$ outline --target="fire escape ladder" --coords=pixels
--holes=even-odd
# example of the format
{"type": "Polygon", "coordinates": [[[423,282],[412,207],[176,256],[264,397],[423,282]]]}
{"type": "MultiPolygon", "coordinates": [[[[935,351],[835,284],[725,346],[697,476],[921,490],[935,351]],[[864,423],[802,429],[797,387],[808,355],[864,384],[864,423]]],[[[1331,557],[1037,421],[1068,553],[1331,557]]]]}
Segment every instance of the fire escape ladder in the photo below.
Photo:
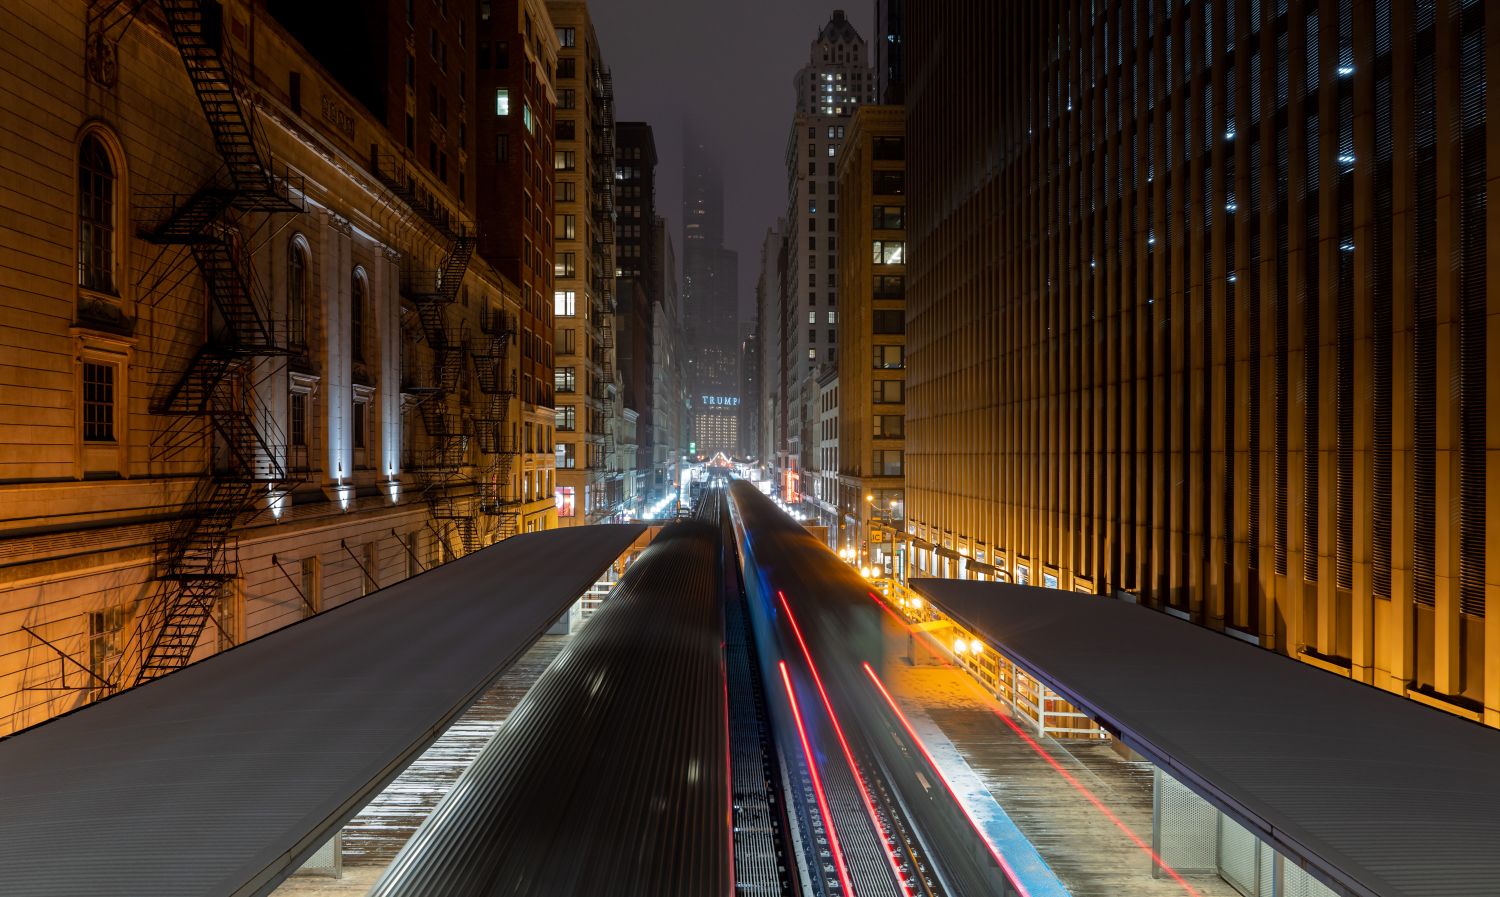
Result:
{"type": "Polygon", "coordinates": [[[158,0],[171,38],[181,57],[235,191],[235,202],[242,208],[263,211],[302,211],[291,199],[288,179],[273,177],[269,161],[259,152],[252,118],[247,115],[235,88],[235,78],[225,54],[221,52],[221,29],[217,17],[209,18],[210,5],[198,0],[158,0]]]}
{"type": "Polygon", "coordinates": [[[273,175],[269,157],[258,149],[255,125],[238,96],[230,58],[221,52],[221,24],[214,7],[199,0],[158,0],[165,22],[204,113],[228,178],[215,178],[192,195],[172,198],[159,222],[143,236],[162,247],[181,246],[190,249],[211,302],[211,339],[196,352],[186,369],[153,405],[153,412],[184,421],[178,438],[187,439],[189,419],[203,419],[217,438],[211,474],[197,484],[180,517],[162,530],[156,545],[157,577],[164,585],[153,594],[122,655],[122,664],[137,662],[114,677],[115,689],[141,684],[187,665],[226,583],[234,578],[227,547],[236,520],[253,505],[259,491],[288,485],[280,431],[268,417],[255,411],[253,375],[256,359],[289,354],[279,343],[265,304],[258,300],[252,269],[242,247],[233,213],[303,212],[291,178],[273,175]]]}

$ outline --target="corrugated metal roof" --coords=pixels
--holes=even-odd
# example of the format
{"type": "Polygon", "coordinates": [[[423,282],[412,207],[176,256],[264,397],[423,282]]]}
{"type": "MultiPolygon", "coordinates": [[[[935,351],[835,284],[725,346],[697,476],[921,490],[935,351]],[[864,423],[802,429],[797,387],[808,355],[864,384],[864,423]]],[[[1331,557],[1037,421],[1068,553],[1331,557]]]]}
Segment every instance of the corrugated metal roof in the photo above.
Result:
{"type": "Polygon", "coordinates": [[[692,521],[667,526],[628,570],[600,608],[518,706],[514,714],[419,829],[372,890],[371,897],[491,897],[503,894],[689,896],[733,893],[722,617],[719,583],[720,528],[707,522],[692,521]]]}
{"type": "Polygon", "coordinates": [[[1500,894],[1500,733],[1206,629],[1126,602],[1049,589],[1003,583],[918,579],[911,583],[921,594],[1198,792],[1236,817],[1268,842],[1349,893],[1387,897],[1452,897],[1500,894]]]}
{"type": "Polygon", "coordinates": [[[0,892],[31,897],[103,894],[148,897],[210,897],[266,894],[436,737],[644,531],[640,525],[573,528],[521,535],[251,642],[143,686],[0,742],[0,892]]]}

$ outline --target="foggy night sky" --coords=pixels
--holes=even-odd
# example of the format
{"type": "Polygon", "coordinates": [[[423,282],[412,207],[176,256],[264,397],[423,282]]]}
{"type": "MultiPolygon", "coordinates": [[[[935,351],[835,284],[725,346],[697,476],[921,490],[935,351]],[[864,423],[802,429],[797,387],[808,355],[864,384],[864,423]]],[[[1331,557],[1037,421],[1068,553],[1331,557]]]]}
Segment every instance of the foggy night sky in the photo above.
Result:
{"type": "Polygon", "coordinates": [[[644,121],[652,126],[659,158],[656,196],[658,213],[666,217],[677,259],[679,290],[682,264],[682,121],[690,114],[716,145],[725,171],[725,246],[739,252],[739,304],[741,321],[753,320],[760,251],[766,229],[786,212],[785,146],[795,108],[794,75],[808,60],[809,47],[835,8],[842,8],[868,46],[873,65],[873,0],[593,0],[589,4],[605,64],[612,69],[616,103],[616,121],[644,121]]]}

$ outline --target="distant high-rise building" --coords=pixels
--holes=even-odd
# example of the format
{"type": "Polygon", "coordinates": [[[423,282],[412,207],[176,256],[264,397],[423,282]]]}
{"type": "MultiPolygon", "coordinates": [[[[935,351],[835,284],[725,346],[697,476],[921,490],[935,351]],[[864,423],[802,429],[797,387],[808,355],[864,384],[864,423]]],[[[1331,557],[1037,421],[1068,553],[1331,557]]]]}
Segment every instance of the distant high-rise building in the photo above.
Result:
{"type": "Polygon", "coordinates": [[[756,286],[756,324],[758,367],[757,373],[760,409],[757,415],[758,431],[754,436],[755,457],[765,465],[778,466],[777,447],[782,444],[780,423],[784,406],[784,356],[781,350],[783,335],[782,273],[781,268],[784,221],[778,220],[777,225],[767,230],[760,252],[760,269],[756,286]]]}
{"type": "Polygon", "coordinates": [[[738,294],[738,254],[723,247],[724,213],[722,165],[714,149],[689,121],[684,129],[683,254],[682,308],[688,344],[688,381],[691,385],[692,420],[690,446],[696,454],[711,457],[719,451],[732,456],[740,453],[739,412],[741,393],[739,386],[738,294]]]}
{"type": "Polygon", "coordinates": [[[824,525],[837,526],[837,496],[822,493],[817,433],[821,402],[817,380],[821,370],[837,365],[839,297],[836,220],[837,159],[850,118],[858,107],[874,100],[875,74],[868,61],[867,45],[841,10],[836,10],[811,44],[808,63],[795,75],[796,103],[786,154],[788,201],[786,217],[786,331],[780,350],[786,359],[787,427],[784,464],[798,470],[803,490],[824,525]]]}
{"type": "Polygon", "coordinates": [[[905,21],[905,0],[875,0],[877,102],[889,105],[899,105],[904,102],[905,80],[905,48],[904,43],[905,21]]]}
{"type": "Polygon", "coordinates": [[[687,450],[688,413],[685,388],[685,342],[679,302],[677,263],[669,227],[660,215],[653,222],[654,275],[657,281],[652,290],[655,304],[652,316],[653,347],[652,352],[652,409],[653,447],[649,493],[662,496],[678,488],[680,461],[687,450]]]}
{"type": "Polygon", "coordinates": [[[644,122],[620,122],[616,127],[615,209],[616,213],[615,235],[617,263],[616,353],[621,381],[621,397],[624,407],[637,413],[637,463],[621,472],[635,479],[636,500],[643,501],[649,488],[648,475],[654,456],[655,424],[653,398],[653,316],[659,301],[655,293],[662,283],[657,270],[655,184],[657,155],[652,128],[644,122]]]}

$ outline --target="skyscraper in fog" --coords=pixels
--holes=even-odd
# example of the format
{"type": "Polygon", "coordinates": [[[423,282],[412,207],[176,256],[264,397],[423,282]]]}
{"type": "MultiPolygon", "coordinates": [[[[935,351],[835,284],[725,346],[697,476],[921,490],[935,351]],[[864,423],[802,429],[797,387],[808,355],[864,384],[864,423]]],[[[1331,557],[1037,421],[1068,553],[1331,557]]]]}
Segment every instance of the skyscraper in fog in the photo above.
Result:
{"type": "Polygon", "coordinates": [[[737,293],[738,254],[723,247],[724,215],[722,163],[711,145],[690,120],[684,127],[683,242],[682,310],[687,337],[687,377],[692,417],[689,440],[699,454],[710,457],[718,451],[732,456],[739,453],[740,353],[737,325],[737,293]]]}

